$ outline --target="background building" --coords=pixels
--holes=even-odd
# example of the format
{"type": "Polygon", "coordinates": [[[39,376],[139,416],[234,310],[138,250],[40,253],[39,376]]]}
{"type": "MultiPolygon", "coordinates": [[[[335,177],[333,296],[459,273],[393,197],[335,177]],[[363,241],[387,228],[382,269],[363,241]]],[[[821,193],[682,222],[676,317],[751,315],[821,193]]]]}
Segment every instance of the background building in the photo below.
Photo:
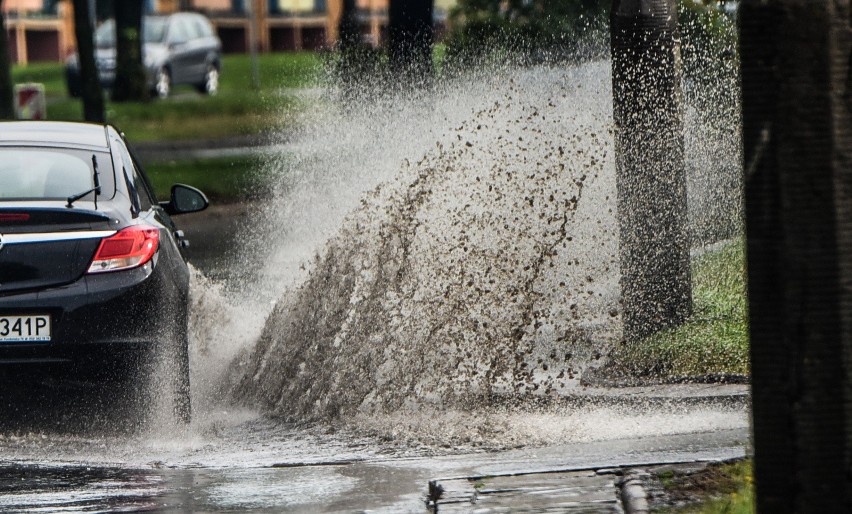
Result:
{"type": "MultiPolygon", "coordinates": [[[[333,47],[336,41],[343,0],[145,0],[146,10],[151,13],[166,13],[184,10],[204,12],[211,19],[222,41],[224,53],[240,53],[249,51],[252,39],[256,41],[258,50],[262,52],[308,50],[333,47]]],[[[35,61],[61,61],[76,48],[73,26],[72,0],[3,0],[2,7],[5,14],[12,61],[19,64],[35,61]]],[[[389,0],[356,0],[364,41],[375,46],[383,45],[387,31],[389,0]]],[[[445,18],[445,13],[457,0],[436,0],[436,21],[440,26],[445,18]]],[[[101,0],[90,0],[94,6],[101,0]]],[[[93,8],[91,12],[104,12],[93,8]]]]}
{"type": "Polygon", "coordinates": [[[70,49],[76,46],[73,30],[73,12],[70,8],[71,0],[4,0],[1,4],[6,17],[6,25],[9,44],[10,56],[13,62],[24,64],[30,61],[55,61],[64,59],[70,49]]]}

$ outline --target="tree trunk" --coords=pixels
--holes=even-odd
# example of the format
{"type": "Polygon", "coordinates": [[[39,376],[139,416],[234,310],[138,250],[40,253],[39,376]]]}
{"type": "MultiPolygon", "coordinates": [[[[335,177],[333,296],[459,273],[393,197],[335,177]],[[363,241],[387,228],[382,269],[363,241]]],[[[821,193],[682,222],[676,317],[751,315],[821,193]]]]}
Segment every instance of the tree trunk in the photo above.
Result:
{"type": "Polygon", "coordinates": [[[376,92],[375,85],[369,85],[382,75],[381,56],[379,52],[362,40],[361,27],[357,14],[357,0],[343,0],[341,16],[339,22],[337,57],[334,70],[339,88],[340,99],[345,106],[359,104],[366,97],[376,92]]]}
{"type": "Polygon", "coordinates": [[[112,99],[117,102],[132,101],[143,101],[148,99],[149,93],[146,81],[146,75],[142,59],[142,18],[144,5],[142,0],[114,0],[113,6],[115,11],[116,33],[116,75],[112,93],[112,99]]]}
{"type": "Polygon", "coordinates": [[[4,1],[0,0],[0,119],[15,119],[13,80],[11,74],[11,60],[9,56],[8,36],[5,23],[5,17],[2,9],[4,1]]]}
{"type": "Polygon", "coordinates": [[[339,24],[338,37],[338,46],[341,51],[346,51],[351,50],[359,46],[361,42],[361,36],[359,23],[357,17],[357,5],[356,0],[343,0],[342,5],[342,11],[339,24]]]}
{"type": "Polygon", "coordinates": [[[852,512],[852,287],[852,176],[849,165],[852,153],[852,95],[850,89],[852,37],[850,1],[778,0],[770,1],[746,0],[739,7],[742,84],[743,139],[752,385],[752,420],[757,511],[763,513],[810,512],[852,512]]]}
{"type": "Polygon", "coordinates": [[[621,288],[623,301],[624,335],[628,342],[633,342],[664,328],[682,323],[691,312],[692,307],[684,147],[679,35],[676,0],[613,0],[611,15],[611,37],[615,134],[617,198],[620,244],[621,288]]]}
{"type": "Polygon", "coordinates": [[[432,48],[434,35],[433,22],[433,0],[391,0],[389,8],[389,22],[388,47],[390,71],[395,75],[405,84],[415,86],[428,85],[433,75],[432,48]]]}
{"type": "Polygon", "coordinates": [[[84,119],[89,122],[105,123],[104,98],[95,62],[92,19],[88,0],[73,0],[75,32],[80,71],[80,82],[84,119]]]}

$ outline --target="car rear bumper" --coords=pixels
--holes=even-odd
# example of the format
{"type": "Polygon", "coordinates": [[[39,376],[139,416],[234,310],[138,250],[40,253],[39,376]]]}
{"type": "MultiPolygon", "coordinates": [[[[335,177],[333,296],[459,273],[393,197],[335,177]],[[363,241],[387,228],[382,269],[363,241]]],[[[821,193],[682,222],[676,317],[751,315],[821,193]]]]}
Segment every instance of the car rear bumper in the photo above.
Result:
{"type": "Polygon", "coordinates": [[[70,285],[38,291],[0,296],[0,315],[49,315],[51,319],[51,340],[47,342],[0,342],[0,366],[6,367],[70,365],[74,368],[121,366],[159,345],[181,344],[180,338],[186,322],[187,289],[166,275],[170,270],[150,264],[130,270],[84,276],[70,285]]]}

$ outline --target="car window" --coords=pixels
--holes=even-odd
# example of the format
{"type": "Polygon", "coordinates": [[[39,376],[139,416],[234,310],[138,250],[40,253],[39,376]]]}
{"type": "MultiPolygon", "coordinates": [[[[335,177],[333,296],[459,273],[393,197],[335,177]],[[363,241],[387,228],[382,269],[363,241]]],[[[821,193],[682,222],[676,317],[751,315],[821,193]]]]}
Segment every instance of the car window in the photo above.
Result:
{"type": "MultiPolygon", "coordinates": [[[[167,25],[166,19],[161,17],[143,17],[143,41],[146,43],[161,43],[165,40],[167,25]]],[[[101,24],[97,29],[95,33],[95,42],[97,47],[104,48],[116,47],[116,42],[115,23],[113,19],[108,19],[101,24]]]]}
{"type": "Polygon", "coordinates": [[[129,154],[134,165],[137,175],[137,179],[141,185],[145,188],[152,202],[156,204],[159,203],[157,197],[155,190],[140,161],[132,146],[125,140],[125,148],[129,154]]]}
{"type": "Polygon", "coordinates": [[[212,37],[214,34],[213,28],[207,20],[201,17],[195,17],[192,22],[197,26],[197,30],[201,37],[212,37]]]}
{"type": "Polygon", "coordinates": [[[188,18],[184,20],[186,24],[188,34],[190,39],[198,39],[203,37],[202,29],[198,19],[193,17],[194,18],[188,18]]]}
{"type": "Polygon", "coordinates": [[[182,18],[173,18],[169,24],[168,35],[169,44],[177,44],[186,43],[189,39],[189,34],[187,26],[185,22],[182,18]]]}
{"type": "Polygon", "coordinates": [[[145,17],[143,20],[143,41],[147,43],[161,43],[165,40],[167,24],[166,20],[164,18],[150,17],[145,17]]]}
{"type": "Polygon", "coordinates": [[[118,180],[123,181],[128,192],[128,196],[131,204],[131,212],[135,217],[141,209],[139,198],[132,181],[125,169],[125,165],[121,155],[118,149],[120,145],[120,140],[114,136],[110,138],[112,152],[112,161],[118,180]]]}
{"type": "Polygon", "coordinates": [[[141,176],[140,172],[137,168],[126,147],[121,140],[114,138],[112,144],[114,151],[114,156],[117,152],[123,170],[131,198],[135,208],[140,211],[145,211],[151,208],[156,202],[154,196],[147,183],[141,176]]]}
{"type": "MultiPolygon", "coordinates": [[[[111,163],[108,154],[99,152],[93,153],[79,150],[27,147],[2,147],[0,151],[0,198],[5,200],[62,199],[88,191],[94,187],[92,155],[97,157],[101,190],[101,197],[110,198],[114,195],[114,183],[111,163]]],[[[88,201],[93,198],[85,197],[88,201]]]]}
{"type": "Polygon", "coordinates": [[[115,24],[113,19],[108,19],[101,24],[97,29],[95,33],[95,43],[97,47],[104,48],[114,47],[116,43],[115,24]]]}
{"type": "Polygon", "coordinates": [[[143,177],[140,170],[134,166],[133,169],[133,180],[140,197],[142,208],[146,210],[150,208],[157,203],[155,196],[149,186],[147,182],[143,177]]]}

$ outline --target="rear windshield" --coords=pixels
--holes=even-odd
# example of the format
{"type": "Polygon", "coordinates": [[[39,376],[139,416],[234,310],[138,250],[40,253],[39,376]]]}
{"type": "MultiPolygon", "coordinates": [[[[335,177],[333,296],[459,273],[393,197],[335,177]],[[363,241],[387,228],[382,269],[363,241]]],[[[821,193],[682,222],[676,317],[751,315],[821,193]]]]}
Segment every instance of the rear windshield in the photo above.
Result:
{"type": "MultiPolygon", "coordinates": [[[[51,149],[28,147],[0,147],[0,200],[27,200],[66,199],[70,196],[77,195],[94,188],[93,155],[97,160],[101,190],[100,198],[109,199],[113,197],[115,192],[114,173],[109,153],[84,151],[71,149],[51,149]]],[[[91,201],[94,195],[89,195],[81,199],[91,201]]]]}

